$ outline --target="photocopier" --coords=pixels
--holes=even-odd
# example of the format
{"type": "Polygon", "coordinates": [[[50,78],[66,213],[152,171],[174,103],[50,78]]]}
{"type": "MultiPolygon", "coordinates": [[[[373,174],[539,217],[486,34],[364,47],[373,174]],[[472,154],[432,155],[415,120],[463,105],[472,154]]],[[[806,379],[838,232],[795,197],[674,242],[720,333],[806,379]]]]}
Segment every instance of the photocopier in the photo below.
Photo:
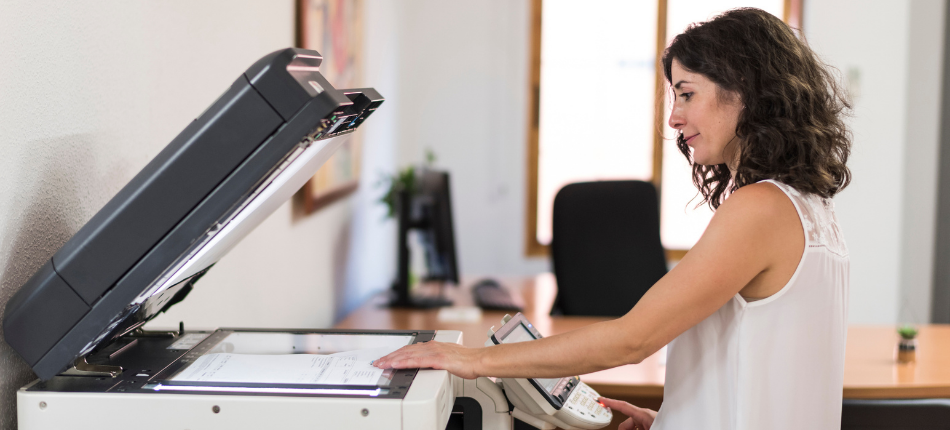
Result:
{"type": "MultiPolygon", "coordinates": [[[[382,370],[371,366],[371,361],[406,344],[430,341],[461,343],[461,331],[436,331],[273,329],[224,328],[204,331],[144,331],[143,325],[187,296],[206,272],[259,223],[288,200],[385,100],[374,88],[336,89],[319,73],[322,57],[317,51],[289,48],[266,55],[251,66],[207,110],[197,117],[46,262],[7,303],[3,323],[5,340],[32,368],[39,378],[17,392],[18,425],[21,430],[54,429],[352,429],[512,429],[515,418],[537,428],[600,428],[611,422],[611,411],[597,402],[598,395],[576,377],[545,379],[461,379],[439,369],[382,370]]],[[[542,335],[519,313],[488,334],[486,345],[527,341],[542,335]]]]}

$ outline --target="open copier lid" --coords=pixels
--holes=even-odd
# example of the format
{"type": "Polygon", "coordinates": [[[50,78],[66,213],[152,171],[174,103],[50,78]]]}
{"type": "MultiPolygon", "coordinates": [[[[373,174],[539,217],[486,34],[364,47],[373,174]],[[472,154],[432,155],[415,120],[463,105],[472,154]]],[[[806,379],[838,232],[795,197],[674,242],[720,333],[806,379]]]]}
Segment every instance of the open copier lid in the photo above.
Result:
{"type": "Polygon", "coordinates": [[[323,57],[316,51],[289,48],[271,53],[255,63],[217,100],[175,138],[40,268],[7,303],[3,325],[5,339],[44,381],[67,369],[76,359],[136,329],[184,298],[203,274],[280,205],[287,201],[384,100],[373,88],[337,90],[318,72],[323,57]]]}

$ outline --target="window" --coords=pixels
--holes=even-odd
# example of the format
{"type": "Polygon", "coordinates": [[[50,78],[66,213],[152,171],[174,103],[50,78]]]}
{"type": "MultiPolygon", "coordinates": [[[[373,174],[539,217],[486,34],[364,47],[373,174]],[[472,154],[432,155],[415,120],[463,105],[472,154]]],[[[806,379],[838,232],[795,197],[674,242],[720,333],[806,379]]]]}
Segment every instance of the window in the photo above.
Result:
{"type": "MultiPolygon", "coordinates": [[[[554,197],[561,187],[572,182],[617,179],[635,179],[653,181],[661,195],[661,236],[670,259],[679,259],[699,238],[713,213],[706,206],[696,207],[698,195],[691,181],[690,167],[676,148],[672,130],[665,124],[668,117],[668,90],[657,60],[668,43],[690,23],[706,20],[718,13],[740,5],[734,0],[660,0],[656,2],[632,2],[624,0],[592,0],[579,7],[577,2],[562,0],[533,0],[531,55],[532,94],[528,146],[528,186],[526,250],[527,255],[545,255],[551,238],[551,216],[554,197]]],[[[741,6],[759,7],[799,27],[801,12],[800,0],[757,0],[744,2],[741,6]]]]}
{"type": "Polygon", "coordinates": [[[538,207],[536,237],[539,243],[548,244],[551,238],[551,204],[558,190],[569,183],[586,180],[635,178],[650,181],[653,175],[652,143],[654,132],[654,91],[656,39],[656,3],[632,2],[628,0],[599,0],[580,9],[577,2],[559,1],[546,1],[542,10],[541,59],[540,116],[538,166],[538,207]]]}

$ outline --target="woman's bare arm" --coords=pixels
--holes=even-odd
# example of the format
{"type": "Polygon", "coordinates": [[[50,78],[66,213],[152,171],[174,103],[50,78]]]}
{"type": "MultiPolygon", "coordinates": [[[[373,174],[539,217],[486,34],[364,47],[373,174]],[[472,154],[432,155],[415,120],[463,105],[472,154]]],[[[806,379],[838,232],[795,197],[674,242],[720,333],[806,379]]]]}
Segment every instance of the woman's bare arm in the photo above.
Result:
{"type": "MultiPolygon", "coordinates": [[[[577,330],[533,341],[482,348],[467,348],[456,345],[431,342],[406,347],[376,361],[378,367],[408,368],[429,367],[448,370],[454,374],[468,378],[480,376],[507,377],[560,377],[588,373],[631,363],[638,363],[716,311],[752,281],[777,267],[788,267],[790,255],[801,255],[804,245],[804,237],[797,213],[790,200],[772,184],[754,184],[742,188],[721,205],[701,238],[678,265],[652,287],[629,313],[618,319],[590,325],[577,330]]],[[[775,290],[788,281],[787,276],[775,290]]]]}

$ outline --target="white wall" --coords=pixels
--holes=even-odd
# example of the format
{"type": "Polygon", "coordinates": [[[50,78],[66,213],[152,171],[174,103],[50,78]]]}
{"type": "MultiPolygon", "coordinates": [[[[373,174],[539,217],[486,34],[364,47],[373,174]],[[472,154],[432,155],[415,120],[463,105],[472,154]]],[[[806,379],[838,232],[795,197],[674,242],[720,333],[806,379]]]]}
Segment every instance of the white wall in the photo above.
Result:
{"type": "Polygon", "coordinates": [[[936,227],[938,171],[939,159],[939,137],[943,80],[946,4],[946,0],[912,0],[910,4],[906,93],[907,97],[906,154],[905,163],[901,257],[900,304],[898,318],[899,322],[926,323],[931,321],[936,227]]]}
{"type": "MultiPolygon", "coordinates": [[[[294,45],[294,1],[267,1],[137,2],[67,1],[0,2],[0,144],[0,310],[12,294],[76,231],[141,168],[230,85],[252,62],[270,51],[294,45]]],[[[326,327],[375,288],[385,287],[390,277],[392,246],[371,188],[364,186],[356,196],[308,217],[294,221],[289,204],[282,207],[230,253],[198,285],[191,297],[155,323],[175,326],[180,319],[188,326],[326,327]],[[360,264],[347,263],[358,256],[360,264]]],[[[363,184],[374,182],[379,170],[394,165],[395,149],[389,130],[395,122],[394,115],[383,109],[365,124],[368,167],[364,169],[363,184]]],[[[15,390],[33,378],[31,371],[5,343],[0,341],[0,429],[15,429],[15,390]]],[[[396,54],[386,45],[389,36],[373,32],[368,52],[386,51],[367,60],[379,70],[386,70],[396,54]]],[[[379,80],[394,88],[391,78],[379,80]]],[[[380,15],[369,14],[370,23],[380,15]]]]}
{"type": "Polygon", "coordinates": [[[810,44],[825,60],[846,75],[859,75],[851,84],[859,90],[851,123],[854,133],[854,146],[849,165],[853,174],[852,184],[836,198],[837,212],[850,249],[851,265],[850,320],[855,323],[925,322],[929,320],[930,296],[932,281],[939,101],[943,44],[943,2],[929,0],[856,2],[844,0],[808,2],[805,9],[804,31],[810,44]]]}
{"type": "Polygon", "coordinates": [[[386,219],[386,208],[378,201],[384,190],[377,185],[381,175],[395,173],[397,161],[398,118],[400,95],[404,93],[399,84],[399,35],[396,17],[397,3],[390,0],[366,0],[364,7],[365,85],[375,87],[387,100],[362,127],[364,147],[359,191],[353,199],[352,232],[345,276],[345,294],[335,316],[336,321],[340,319],[374,293],[389,287],[394,276],[396,264],[396,227],[394,222],[386,219]]]}
{"type": "Polygon", "coordinates": [[[425,148],[431,148],[438,157],[436,166],[450,171],[460,271],[465,275],[533,274],[548,270],[547,258],[524,258],[525,203],[528,73],[529,5],[527,1],[496,0],[473,2],[447,2],[435,0],[419,0],[399,3],[397,28],[399,60],[399,166],[423,162],[425,148]]]}

